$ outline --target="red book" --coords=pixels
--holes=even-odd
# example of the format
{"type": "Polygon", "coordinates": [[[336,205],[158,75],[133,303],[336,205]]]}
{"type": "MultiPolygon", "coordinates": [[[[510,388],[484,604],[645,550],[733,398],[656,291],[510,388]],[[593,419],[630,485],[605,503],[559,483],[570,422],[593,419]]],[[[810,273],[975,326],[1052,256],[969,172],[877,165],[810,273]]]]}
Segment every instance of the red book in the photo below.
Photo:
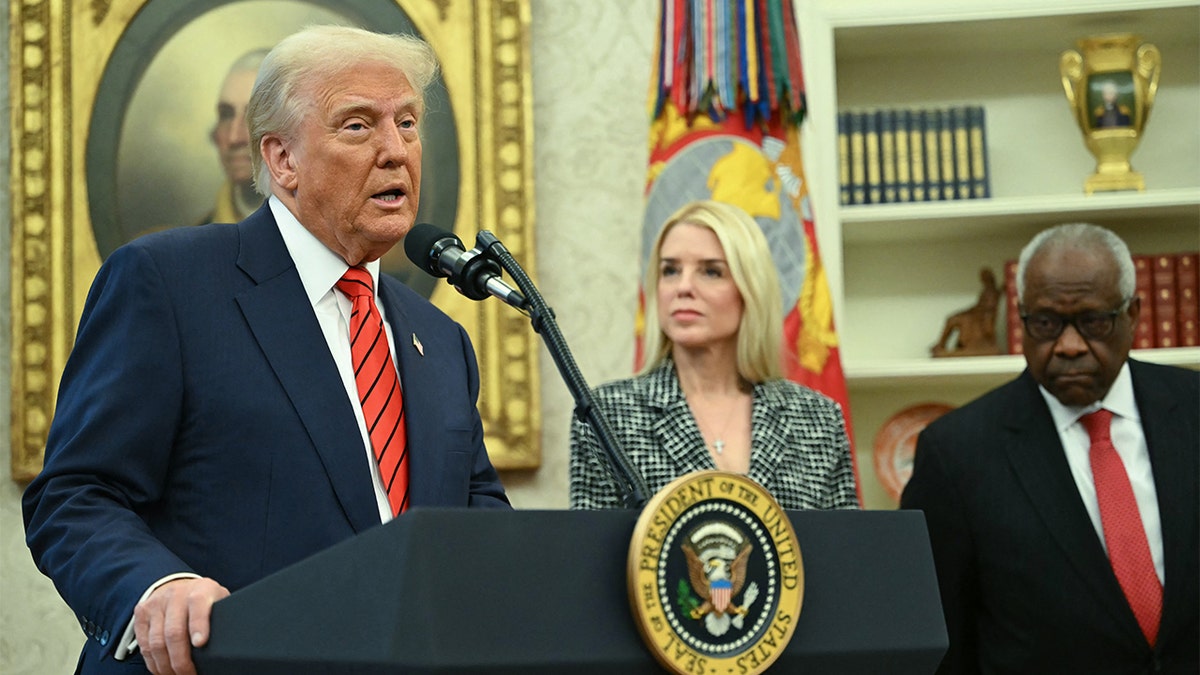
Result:
{"type": "Polygon", "coordinates": [[[1023,340],[1023,324],[1020,318],[1016,286],[1016,278],[1017,260],[1007,260],[1004,265],[1004,281],[1006,304],[1006,341],[1008,354],[1023,354],[1022,344],[1023,340]]]}
{"type": "Polygon", "coordinates": [[[1176,289],[1175,258],[1173,254],[1152,255],[1152,284],[1154,315],[1154,335],[1155,347],[1165,348],[1176,347],[1178,343],[1176,289]]]}
{"type": "Polygon", "coordinates": [[[1135,330],[1133,349],[1149,349],[1154,347],[1154,308],[1152,294],[1152,280],[1151,257],[1147,255],[1132,255],[1135,268],[1135,294],[1140,300],[1140,314],[1135,330]]]}
{"type": "Polygon", "coordinates": [[[1176,318],[1179,346],[1200,346],[1200,294],[1200,252],[1176,254],[1176,318]]]}

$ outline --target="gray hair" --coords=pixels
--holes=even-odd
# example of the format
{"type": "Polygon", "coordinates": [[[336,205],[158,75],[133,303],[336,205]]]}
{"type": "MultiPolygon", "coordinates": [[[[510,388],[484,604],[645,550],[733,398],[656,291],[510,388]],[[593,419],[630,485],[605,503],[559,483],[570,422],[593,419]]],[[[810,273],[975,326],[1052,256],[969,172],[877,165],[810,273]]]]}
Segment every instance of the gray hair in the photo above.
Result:
{"type": "Polygon", "coordinates": [[[1025,281],[1028,263],[1039,253],[1047,249],[1061,247],[1099,247],[1109,252],[1118,268],[1118,288],[1123,300],[1130,298],[1135,294],[1135,269],[1129,249],[1123,240],[1108,229],[1090,223],[1071,223],[1054,226],[1040,232],[1021,250],[1016,274],[1017,298],[1023,304],[1025,300],[1025,281]]]}
{"type": "Polygon", "coordinates": [[[262,62],[247,109],[247,122],[252,147],[251,158],[256,190],[265,196],[270,194],[270,174],[261,157],[261,139],[271,132],[289,138],[295,133],[310,105],[311,88],[316,84],[365,63],[380,63],[392,66],[404,73],[417,95],[423,109],[425,91],[437,75],[438,66],[435,52],[424,40],[411,35],[378,33],[359,28],[333,25],[318,25],[306,28],[285,38],[270,51],[262,62]]]}

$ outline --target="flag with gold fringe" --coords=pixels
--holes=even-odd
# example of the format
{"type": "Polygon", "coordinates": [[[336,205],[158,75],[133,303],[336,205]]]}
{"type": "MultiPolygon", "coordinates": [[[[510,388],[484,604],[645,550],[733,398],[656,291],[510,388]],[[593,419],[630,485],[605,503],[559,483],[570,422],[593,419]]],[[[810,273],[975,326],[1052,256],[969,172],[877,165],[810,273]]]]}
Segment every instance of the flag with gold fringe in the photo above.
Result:
{"type": "MultiPolygon", "coordinates": [[[[784,299],[785,370],[788,378],[819,391],[840,402],[850,428],[848,393],[839,355],[830,290],[818,250],[814,221],[802,162],[800,130],[806,109],[797,24],[792,0],[661,0],[659,34],[649,100],[652,116],[649,165],[642,235],[642,272],[658,228],[678,208],[696,199],[711,199],[737,205],[753,216],[763,229],[779,272],[784,299]]],[[[643,363],[642,344],[646,288],[639,298],[636,368],[643,363]]]]}

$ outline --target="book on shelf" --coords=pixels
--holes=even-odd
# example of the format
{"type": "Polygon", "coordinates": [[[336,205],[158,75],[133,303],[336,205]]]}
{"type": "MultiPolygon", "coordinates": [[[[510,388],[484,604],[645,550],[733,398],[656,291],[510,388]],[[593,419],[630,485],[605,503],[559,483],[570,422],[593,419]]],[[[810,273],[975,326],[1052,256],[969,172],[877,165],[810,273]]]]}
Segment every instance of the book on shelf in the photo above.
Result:
{"type": "Polygon", "coordinates": [[[971,198],[990,198],[990,179],[988,173],[986,138],[986,119],[984,106],[972,105],[967,107],[968,141],[970,158],[971,198]]]}
{"type": "Polygon", "coordinates": [[[867,203],[867,190],[864,127],[864,116],[859,113],[850,113],[849,121],[850,129],[851,199],[852,204],[858,205],[867,203]]]}
{"type": "Polygon", "coordinates": [[[1200,252],[1177,253],[1175,263],[1176,285],[1176,300],[1177,304],[1176,321],[1178,336],[1178,345],[1182,347],[1191,347],[1200,346],[1200,269],[1200,252]]]}
{"type": "Polygon", "coordinates": [[[940,199],[949,200],[956,198],[956,180],[953,121],[949,109],[942,109],[935,112],[939,118],[939,150],[941,161],[940,169],[941,185],[941,195],[940,199]]]}
{"type": "Polygon", "coordinates": [[[866,170],[867,203],[876,204],[882,203],[882,188],[880,137],[877,116],[871,112],[863,112],[864,126],[864,138],[866,170]]]}
{"type": "Polygon", "coordinates": [[[910,123],[911,111],[906,109],[896,110],[894,116],[894,154],[896,189],[896,202],[909,202],[913,200],[912,187],[911,163],[909,146],[910,138],[910,123]]]}
{"type": "Polygon", "coordinates": [[[843,111],[838,113],[837,119],[839,166],[839,196],[840,204],[847,205],[852,203],[850,173],[851,168],[850,161],[850,112],[843,111]]]}
{"type": "Polygon", "coordinates": [[[908,122],[910,176],[912,191],[912,201],[923,202],[929,199],[926,182],[927,178],[924,159],[925,151],[923,128],[923,113],[919,111],[910,111],[907,116],[908,122]]]}
{"type": "Polygon", "coordinates": [[[954,154],[954,197],[961,200],[970,199],[972,195],[971,163],[971,154],[969,144],[969,129],[967,115],[967,108],[963,106],[958,106],[949,110],[953,140],[954,154]]]}
{"type": "Polygon", "coordinates": [[[1017,260],[1013,259],[1004,262],[1004,282],[1006,306],[1005,318],[1006,332],[1006,345],[1008,354],[1022,354],[1023,328],[1023,323],[1020,317],[1020,311],[1016,288],[1016,278],[1017,260]]]}
{"type": "Polygon", "coordinates": [[[942,190],[940,140],[940,118],[936,110],[925,110],[918,113],[921,121],[920,127],[923,138],[924,153],[925,183],[926,201],[937,201],[943,199],[942,190]]]}
{"type": "Polygon", "coordinates": [[[1135,272],[1135,294],[1138,298],[1140,303],[1140,314],[1134,330],[1134,336],[1133,349],[1149,349],[1155,347],[1154,328],[1154,311],[1152,285],[1152,272],[1151,255],[1132,255],[1135,272]]]}
{"type": "Polygon", "coordinates": [[[1176,293],[1175,254],[1158,254],[1151,257],[1154,324],[1154,347],[1176,347],[1178,342],[1176,293]]]}
{"type": "Polygon", "coordinates": [[[961,105],[955,107],[921,110],[884,108],[869,110],[844,110],[837,113],[837,149],[839,161],[839,199],[842,204],[868,204],[979,198],[990,196],[990,178],[988,174],[984,109],[978,105],[961,105]]]}
{"type": "Polygon", "coordinates": [[[875,112],[877,126],[879,130],[880,164],[883,203],[895,203],[897,199],[896,164],[895,155],[895,118],[894,111],[890,109],[881,109],[875,112]]]}

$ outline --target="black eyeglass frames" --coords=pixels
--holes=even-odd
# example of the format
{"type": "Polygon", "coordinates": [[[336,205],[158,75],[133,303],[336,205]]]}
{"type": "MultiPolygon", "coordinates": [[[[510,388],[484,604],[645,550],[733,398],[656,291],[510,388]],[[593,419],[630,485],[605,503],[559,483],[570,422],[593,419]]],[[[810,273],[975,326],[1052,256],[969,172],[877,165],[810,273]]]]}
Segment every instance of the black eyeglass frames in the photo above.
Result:
{"type": "Polygon", "coordinates": [[[1020,314],[1026,333],[1031,337],[1040,341],[1055,340],[1061,335],[1067,325],[1072,325],[1081,336],[1089,340],[1103,340],[1112,335],[1116,325],[1116,319],[1128,308],[1132,298],[1125,298],[1119,307],[1108,312],[1090,311],[1077,313],[1069,316],[1047,311],[1020,314]]]}

